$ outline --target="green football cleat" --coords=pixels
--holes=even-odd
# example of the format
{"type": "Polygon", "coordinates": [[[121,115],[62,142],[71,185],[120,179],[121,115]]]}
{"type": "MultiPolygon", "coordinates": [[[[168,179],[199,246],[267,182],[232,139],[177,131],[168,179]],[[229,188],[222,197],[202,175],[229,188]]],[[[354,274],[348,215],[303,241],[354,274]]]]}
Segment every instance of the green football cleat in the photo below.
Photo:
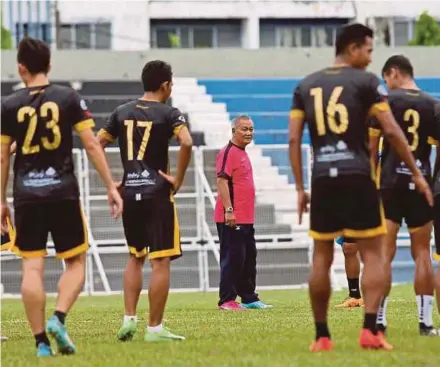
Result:
{"type": "Polygon", "coordinates": [[[185,337],[173,334],[172,332],[165,328],[164,328],[159,332],[150,332],[146,331],[144,338],[145,342],[154,342],[173,341],[180,341],[185,340],[185,337]]]}
{"type": "Polygon", "coordinates": [[[127,322],[123,323],[122,327],[119,330],[117,336],[119,341],[128,341],[132,340],[133,337],[137,330],[137,324],[135,320],[128,320],[127,322]]]}

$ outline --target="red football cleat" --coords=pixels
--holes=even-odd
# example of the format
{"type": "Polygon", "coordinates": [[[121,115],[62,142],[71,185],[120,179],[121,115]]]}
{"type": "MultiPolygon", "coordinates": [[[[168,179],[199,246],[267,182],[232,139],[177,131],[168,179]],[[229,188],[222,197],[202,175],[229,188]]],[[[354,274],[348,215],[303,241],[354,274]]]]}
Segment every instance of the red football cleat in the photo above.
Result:
{"type": "Polygon", "coordinates": [[[317,340],[312,342],[312,343],[309,349],[310,349],[311,352],[316,352],[329,351],[333,349],[333,345],[331,339],[327,337],[321,337],[317,340]]]}

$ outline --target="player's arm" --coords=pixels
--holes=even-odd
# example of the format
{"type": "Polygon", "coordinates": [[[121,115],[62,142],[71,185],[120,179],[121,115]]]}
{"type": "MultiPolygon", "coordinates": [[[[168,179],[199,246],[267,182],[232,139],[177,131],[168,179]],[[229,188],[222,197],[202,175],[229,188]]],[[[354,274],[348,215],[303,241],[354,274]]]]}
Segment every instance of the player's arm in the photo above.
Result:
{"type": "Polygon", "coordinates": [[[1,190],[0,194],[1,208],[1,233],[3,234],[8,231],[7,218],[9,215],[9,211],[7,203],[7,187],[9,175],[10,159],[10,147],[14,140],[14,129],[10,119],[6,111],[4,104],[2,102],[1,109],[1,120],[2,122],[0,162],[1,166],[1,190]]]}
{"type": "Polygon", "coordinates": [[[10,155],[14,155],[15,154],[17,149],[17,144],[15,140],[11,145],[10,148],[10,155]]]}
{"type": "Polygon", "coordinates": [[[440,102],[434,106],[434,122],[432,130],[434,130],[433,131],[430,137],[431,139],[431,143],[436,146],[436,158],[434,166],[434,173],[433,177],[437,177],[437,175],[440,169],[440,102]]]}
{"type": "Polygon", "coordinates": [[[302,167],[302,153],[301,146],[305,120],[305,110],[300,91],[300,86],[298,86],[295,91],[293,97],[293,101],[289,119],[289,156],[292,169],[298,194],[298,204],[299,224],[302,224],[302,214],[307,211],[308,197],[305,192],[304,185],[302,167]]]}
{"type": "Polygon", "coordinates": [[[216,167],[216,171],[217,179],[216,181],[218,194],[220,197],[222,205],[225,211],[225,224],[229,226],[236,226],[236,219],[235,215],[233,211],[233,206],[230,194],[229,183],[232,179],[233,173],[237,166],[237,162],[230,150],[224,152],[223,156],[217,158],[216,167]]]}
{"type": "Polygon", "coordinates": [[[6,196],[6,192],[9,175],[10,159],[10,150],[12,138],[6,135],[1,135],[1,176],[2,174],[1,181],[1,202],[2,204],[7,202],[6,196]]]}

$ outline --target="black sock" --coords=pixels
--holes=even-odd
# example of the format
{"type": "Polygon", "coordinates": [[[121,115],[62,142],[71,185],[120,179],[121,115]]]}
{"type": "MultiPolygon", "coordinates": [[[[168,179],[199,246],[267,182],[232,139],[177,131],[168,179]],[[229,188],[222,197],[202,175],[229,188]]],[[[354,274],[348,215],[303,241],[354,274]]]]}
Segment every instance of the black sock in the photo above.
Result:
{"type": "Polygon", "coordinates": [[[433,329],[433,326],[426,326],[425,323],[421,322],[423,323],[419,323],[419,329],[422,330],[428,330],[433,329]]]}
{"type": "Polygon", "coordinates": [[[316,331],[316,340],[317,340],[321,337],[326,337],[330,338],[330,335],[328,327],[326,322],[317,322],[315,323],[316,331]]]}
{"type": "Polygon", "coordinates": [[[359,283],[359,278],[353,278],[351,279],[347,278],[348,282],[349,292],[349,297],[359,299],[361,298],[359,283]]]}
{"type": "Polygon", "coordinates": [[[47,336],[46,332],[42,331],[44,332],[34,335],[36,342],[36,344],[37,348],[39,344],[42,343],[43,343],[50,346],[50,342],[47,336]]]}
{"type": "Polygon", "coordinates": [[[65,323],[66,313],[58,311],[55,311],[54,315],[57,316],[57,317],[62,324],[64,325],[65,323]]]}
{"type": "Polygon", "coordinates": [[[386,326],[382,324],[376,324],[376,326],[377,330],[385,334],[386,332],[386,326]]]}
{"type": "Polygon", "coordinates": [[[375,336],[377,333],[376,321],[377,319],[377,314],[369,313],[365,313],[364,324],[363,328],[370,330],[375,336]]]}

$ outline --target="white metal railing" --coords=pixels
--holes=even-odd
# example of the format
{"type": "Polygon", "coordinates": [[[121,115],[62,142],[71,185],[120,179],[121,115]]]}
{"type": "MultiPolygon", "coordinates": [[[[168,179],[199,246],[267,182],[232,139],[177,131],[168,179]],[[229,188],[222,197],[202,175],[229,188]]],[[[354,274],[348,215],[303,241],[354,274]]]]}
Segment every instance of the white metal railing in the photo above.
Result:
{"type": "MultiPolygon", "coordinates": [[[[311,256],[312,243],[307,234],[307,225],[298,228],[291,222],[296,221],[296,194],[291,181],[286,180],[286,175],[290,174],[290,167],[288,163],[287,145],[268,145],[249,147],[249,154],[258,158],[264,150],[263,156],[270,157],[272,165],[278,167],[279,174],[273,174],[273,180],[278,186],[273,188],[259,167],[254,167],[254,175],[261,178],[260,182],[266,182],[265,186],[257,186],[257,207],[264,210],[257,210],[256,229],[263,228],[263,233],[256,233],[257,247],[259,251],[258,266],[258,281],[260,289],[281,289],[302,286],[306,282],[311,256]]],[[[172,289],[179,291],[203,291],[217,289],[218,285],[220,254],[216,229],[211,217],[216,200],[215,185],[215,156],[218,150],[206,147],[194,148],[192,159],[181,191],[175,197],[181,227],[184,256],[172,266],[172,289]]],[[[74,149],[76,174],[79,182],[80,196],[87,220],[90,247],[87,258],[87,275],[84,290],[86,294],[110,294],[122,291],[122,275],[125,264],[127,251],[121,220],[115,221],[111,219],[108,210],[104,187],[96,172],[89,164],[87,155],[84,150],[74,149]]],[[[19,294],[20,265],[15,255],[2,253],[1,260],[6,261],[1,272],[6,293],[19,294]]],[[[107,148],[106,155],[115,177],[122,172],[118,148],[107,148]]],[[[309,146],[303,146],[304,174],[307,185],[310,189],[311,169],[311,154],[309,146]]],[[[53,262],[49,262],[46,267],[48,271],[57,274],[62,271],[53,262]]],[[[56,279],[45,286],[49,292],[56,292],[56,279]]],[[[175,160],[178,148],[170,148],[170,158],[175,160]]],[[[335,288],[339,285],[333,270],[332,275],[332,282],[335,288]]],[[[49,258],[54,255],[53,244],[49,242],[49,258]]],[[[149,269],[145,266],[144,273],[148,277],[149,269]]],[[[406,267],[412,263],[406,262],[406,267]]]]}

